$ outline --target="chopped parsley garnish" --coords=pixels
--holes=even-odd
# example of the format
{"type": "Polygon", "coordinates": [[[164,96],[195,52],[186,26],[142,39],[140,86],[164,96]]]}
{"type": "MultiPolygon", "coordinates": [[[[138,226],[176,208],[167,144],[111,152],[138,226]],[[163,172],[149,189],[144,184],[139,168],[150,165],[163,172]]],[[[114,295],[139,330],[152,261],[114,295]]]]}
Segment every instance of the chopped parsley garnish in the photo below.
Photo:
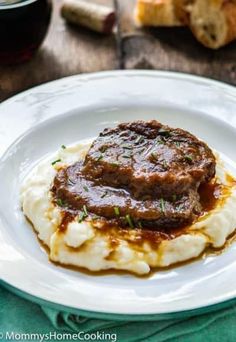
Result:
{"type": "Polygon", "coordinates": [[[100,161],[103,157],[102,153],[96,160],[96,161],[100,161]]]}
{"type": "Polygon", "coordinates": [[[123,158],[130,159],[131,157],[131,155],[123,155],[123,158]]]}
{"type": "Polygon", "coordinates": [[[162,164],[165,169],[169,168],[168,167],[168,164],[166,160],[163,160],[162,164]]]}
{"type": "Polygon", "coordinates": [[[170,137],[171,135],[170,131],[166,130],[161,128],[158,132],[159,135],[167,137],[170,137]]]}
{"type": "Polygon", "coordinates": [[[100,217],[96,215],[95,214],[92,218],[92,221],[99,219],[100,217]]]}
{"type": "Polygon", "coordinates": [[[56,163],[61,162],[61,159],[58,159],[54,161],[50,164],[52,165],[55,165],[56,163]]]}
{"type": "Polygon", "coordinates": [[[87,217],[85,213],[83,212],[82,211],[79,215],[78,222],[80,223],[87,217]]]}
{"type": "Polygon", "coordinates": [[[128,213],[125,217],[125,218],[127,222],[131,228],[134,228],[134,225],[132,220],[129,214],[128,213]]]}
{"type": "Polygon", "coordinates": [[[143,227],[142,223],[139,221],[138,223],[138,227],[142,229],[143,227]]]}
{"type": "Polygon", "coordinates": [[[66,146],[65,145],[61,145],[62,150],[63,149],[66,149],[66,146]]]}
{"type": "Polygon", "coordinates": [[[178,141],[176,141],[174,142],[177,147],[180,147],[180,142],[178,141]]]}
{"type": "Polygon", "coordinates": [[[142,136],[141,136],[137,137],[137,139],[135,140],[135,144],[138,144],[143,142],[144,141],[144,137],[142,136]]]}
{"type": "Polygon", "coordinates": [[[118,167],[120,165],[118,163],[114,163],[114,162],[110,164],[114,167],[118,167]]]}
{"type": "Polygon", "coordinates": [[[132,150],[132,147],[127,145],[123,145],[123,147],[122,145],[123,149],[132,150]]]}
{"type": "Polygon", "coordinates": [[[187,162],[191,163],[193,160],[193,159],[190,155],[186,155],[184,158],[187,162]]]}
{"type": "Polygon", "coordinates": [[[75,185],[75,181],[70,178],[69,177],[67,183],[72,186],[75,185]]]}
{"type": "Polygon", "coordinates": [[[120,216],[120,211],[118,207],[114,207],[114,211],[116,216],[120,216]]]}
{"type": "Polygon", "coordinates": [[[87,193],[89,190],[87,186],[84,186],[83,188],[87,193]]]}
{"type": "Polygon", "coordinates": [[[62,199],[58,198],[57,201],[58,206],[62,207],[66,204],[65,203],[62,199]]]}
{"type": "Polygon", "coordinates": [[[104,198],[108,193],[106,190],[101,196],[101,198],[104,198]]]}
{"type": "Polygon", "coordinates": [[[165,202],[163,198],[160,199],[160,204],[161,212],[164,213],[165,211],[165,202]]]}
{"type": "Polygon", "coordinates": [[[83,210],[86,216],[88,216],[87,208],[86,205],[83,205],[83,210]]]}
{"type": "Polygon", "coordinates": [[[87,216],[88,218],[88,214],[86,206],[84,204],[83,209],[83,210],[79,215],[78,222],[81,223],[87,216]]]}
{"type": "Polygon", "coordinates": [[[104,153],[108,148],[108,146],[104,146],[106,145],[103,146],[99,149],[101,153],[104,153]]]}

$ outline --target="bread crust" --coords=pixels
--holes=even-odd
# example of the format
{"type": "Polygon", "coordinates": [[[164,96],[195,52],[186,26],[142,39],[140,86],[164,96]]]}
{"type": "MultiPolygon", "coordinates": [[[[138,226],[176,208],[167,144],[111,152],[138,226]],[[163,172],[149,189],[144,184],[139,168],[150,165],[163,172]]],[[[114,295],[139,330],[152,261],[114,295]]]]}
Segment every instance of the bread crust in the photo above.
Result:
{"type": "Polygon", "coordinates": [[[182,24],[180,20],[177,17],[175,13],[174,0],[138,0],[136,4],[134,17],[135,21],[138,26],[164,26],[168,27],[177,26],[181,26],[182,24]]]}
{"type": "Polygon", "coordinates": [[[228,1],[224,1],[223,7],[225,14],[228,28],[227,32],[226,43],[228,43],[236,39],[236,1],[232,1],[226,0],[228,1]]]}
{"type": "Polygon", "coordinates": [[[175,12],[177,17],[190,28],[197,40],[205,46],[212,49],[217,49],[227,44],[236,39],[236,0],[175,0],[175,12]]]}
{"type": "Polygon", "coordinates": [[[174,26],[188,26],[197,40],[202,44],[208,48],[217,49],[227,44],[236,39],[236,0],[138,0],[135,9],[135,20],[138,26],[165,26],[169,27],[174,26]]]}
{"type": "Polygon", "coordinates": [[[176,17],[180,20],[183,25],[189,25],[190,21],[190,16],[192,5],[193,5],[195,0],[174,0],[174,8],[176,17]]]}

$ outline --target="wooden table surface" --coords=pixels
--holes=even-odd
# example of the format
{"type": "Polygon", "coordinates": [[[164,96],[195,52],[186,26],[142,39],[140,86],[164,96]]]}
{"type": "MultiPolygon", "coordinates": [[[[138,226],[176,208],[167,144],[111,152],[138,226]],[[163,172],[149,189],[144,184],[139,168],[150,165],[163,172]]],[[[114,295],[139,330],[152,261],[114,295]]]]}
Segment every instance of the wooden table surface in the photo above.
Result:
{"type": "Polygon", "coordinates": [[[118,16],[119,30],[112,35],[108,36],[97,34],[85,29],[67,25],[60,16],[61,0],[54,0],[54,5],[52,21],[47,37],[40,49],[31,61],[20,65],[0,67],[0,101],[5,99],[21,91],[45,82],[67,76],[80,73],[123,68],[132,69],[153,69],[181,71],[209,77],[227,82],[236,85],[236,42],[217,51],[213,51],[205,48],[198,43],[186,28],[171,28],[137,29],[133,21],[133,11],[135,0],[95,0],[116,7],[118,16]]]}

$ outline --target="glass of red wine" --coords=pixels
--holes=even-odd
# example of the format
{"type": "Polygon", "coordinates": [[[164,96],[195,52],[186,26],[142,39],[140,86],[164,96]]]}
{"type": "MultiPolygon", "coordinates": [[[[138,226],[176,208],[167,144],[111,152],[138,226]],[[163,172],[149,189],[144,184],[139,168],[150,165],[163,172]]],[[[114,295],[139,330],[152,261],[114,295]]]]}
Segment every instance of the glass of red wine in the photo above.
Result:
{"type": "Polygon", "coordinates": [[[51,0],[0,0],[0,64],[11,64],[20,63],[30,59],[42,43],[46,35],[50,21],[52,6],[51,0]]]}

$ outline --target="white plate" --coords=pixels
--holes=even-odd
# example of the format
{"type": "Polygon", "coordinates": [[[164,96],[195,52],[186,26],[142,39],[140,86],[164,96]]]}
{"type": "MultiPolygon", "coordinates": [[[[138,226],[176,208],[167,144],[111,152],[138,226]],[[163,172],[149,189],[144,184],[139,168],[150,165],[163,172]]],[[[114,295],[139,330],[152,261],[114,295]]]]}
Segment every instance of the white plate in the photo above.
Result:
{"type": "Polygon", "coordinates": [[[196,261],[186,265],[156,273],[149,278],[137,278],[131,275],[118,275],[92,276],[58,267],[49,262],[46,254],[41,248],[32,229],[26,221],[19,207],[19,184],[22,178],[37,161],[48,153],[55,151],[63,144],[68,144],[86,138],[95,137],[102,129],[123,121],[138,119],[156,119],[173,126],[177,126],[188,130],[204,140],[212,147],[220,151],[230,158],[236,161],[236,152],[235,145],[236,131],[232,126],[236,125],[236,92],[234,88],[214,81],[187,75],[164,72],[142,71],[127,71],[123,72],[109,72],[71,77],[34,88],[7,101],[0,106],[0,149],[3,154],[0,163],[0,273],[2,282],[18,293],[40,303],[49,302],[72,312],[80,312],[89,316],[123,319],[157,319],[180,313],[185,316],[217,308],[216,304],[236,298],[236,243],[220,255],[196,261]],[[33,128],[24,134],[5,152],[11,143],[28,128],[33,128]]]}

